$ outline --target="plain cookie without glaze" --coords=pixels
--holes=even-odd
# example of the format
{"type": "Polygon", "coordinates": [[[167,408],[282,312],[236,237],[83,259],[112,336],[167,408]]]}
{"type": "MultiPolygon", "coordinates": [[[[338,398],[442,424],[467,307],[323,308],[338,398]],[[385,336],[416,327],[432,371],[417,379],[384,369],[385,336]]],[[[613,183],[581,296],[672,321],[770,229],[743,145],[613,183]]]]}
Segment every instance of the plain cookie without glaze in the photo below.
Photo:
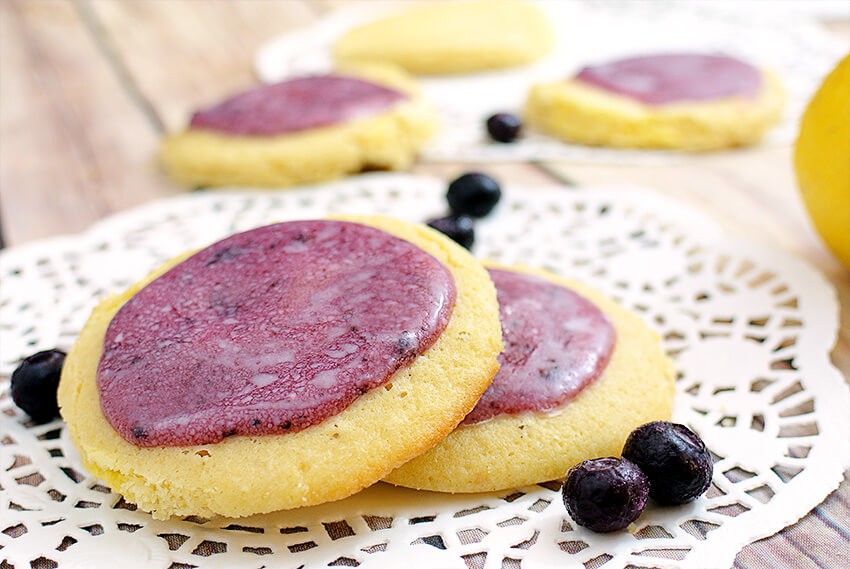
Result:
{"type": "Polygon", "coordinates": [[[651,420],[668,419],[672,411],[675,373],[671,362],[662,349],[657,334],[648,328],[639,317],[587,286],[560,278],[551,273],[520,267],[503,267],[487,264],[492,267],[529,273],[575,291],[594,303],[613,322],[617,337],[615,348],[602,375],[579,393],[577,397],[553,412],[539,413],[527,412],[515,415],[502,414],[482,423],[460,426],[440,444],[391,473],[383,480],[399,486],[445,492],[483,492],[519,487],[562,478],[570,467],[586,459],[608,456],[618,456],[629,433],[636,427],[651,420]]]}
{"type": "Polygon", "coordinates": [[[365,62],[378,62],[395,64],[414,74],[429,75],[468,73],[513,67],[531,63],[549,52],[554,44],[554,33],[546,16],[534,5],[520,0],[483,0],[472,2],[428,2],[353,29],[342,36],[332,50],[338,63],[365,62]]]}
{"type": "Polygon", "coordinates": [[[236,517],[322,503],[346,497],[379,480],[396,467],[438,443],[464,418],[494,377],[502,344],[495,290],[485,270],[468,252],[431,229],[381,217],[340,218],[367,224],[418,245],[450,270],[457,288],[457,299],[449,324],[436,342],[410,365],[396,372],[387,384],[366,393],[339,414],[294,434],[230,437],[218,443],[193,446],[140,448],[125,441],[109,424],[101,411],[95,376],[102,349],[105,331],[113,315],[135,292],[181,259],[173,260],[124,293],[108,298],[96,307],[66,359],[59,390],[60,409],[85,467],[130,501],[161,519],[179,515],[219,515],[236,517]]]}

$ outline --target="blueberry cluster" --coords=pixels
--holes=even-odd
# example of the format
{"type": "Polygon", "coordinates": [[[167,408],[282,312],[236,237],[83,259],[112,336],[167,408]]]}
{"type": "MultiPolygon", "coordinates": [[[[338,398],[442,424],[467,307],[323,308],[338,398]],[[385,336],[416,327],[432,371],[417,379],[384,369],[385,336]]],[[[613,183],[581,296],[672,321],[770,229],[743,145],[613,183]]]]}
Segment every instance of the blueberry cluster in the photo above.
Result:
{"type": "Polygon", "coordinates": [[[683,425],[665,421],[657,421],[641,425],[629,435],[620,458],[609,457],[587,460],[570,469],[561,493],[567,510],[576,523],[597,532],[608,532],[622,529],[638,518],[646,505],[648,496],[663,505],[675,505],[687,503],[702,495],[709,487],[713,469],[711,455],[698,435],[683,425]]]}
{"type": "Polygon", "coordinates": [[[499,201],[502,193],[499,183],[491,177],[481,173],[473,172],[464,174],[452,181],[449,185],[446,196],[450,211],[449,215],[428,220],[427,225],[446,235],[467,249],[471,249],[475,239],[474,224],[474,218],[484,217],[490,213],[499,201]]]}

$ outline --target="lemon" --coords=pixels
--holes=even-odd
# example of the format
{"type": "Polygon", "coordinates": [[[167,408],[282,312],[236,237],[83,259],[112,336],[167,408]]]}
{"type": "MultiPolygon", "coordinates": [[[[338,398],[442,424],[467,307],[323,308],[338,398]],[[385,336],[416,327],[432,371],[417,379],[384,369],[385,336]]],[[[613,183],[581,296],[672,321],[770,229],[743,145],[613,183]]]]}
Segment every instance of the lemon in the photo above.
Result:
{"type": "Polygon", "coordinates": [[[843,265],[850,269],[850,55],[847,55],[826,78],[810,102],[802,118],[794,155],[798,186],[811,219],[823,240],[843,265]]]}

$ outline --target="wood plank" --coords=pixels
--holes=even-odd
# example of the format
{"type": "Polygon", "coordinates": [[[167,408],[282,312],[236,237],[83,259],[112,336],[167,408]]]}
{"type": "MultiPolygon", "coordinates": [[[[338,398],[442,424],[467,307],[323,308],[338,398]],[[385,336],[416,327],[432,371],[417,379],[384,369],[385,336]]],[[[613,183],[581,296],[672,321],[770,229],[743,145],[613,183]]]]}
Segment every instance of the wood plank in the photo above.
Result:
{"type": "Polygon", "coordinates": [[[733,235],[772,244],[794,253],[817,251],[817,261],[827,266],[832,259],[820,244],[807,220],[793,183],[789,148],[770,148],[687,158],[664,165],[580,164],[561,162],[546,163],[554,172],[585,185],[636,185],[646,187],[672,199],[692,206],[710,215],[733,235]]]}
{"type": "Polygon", "coordinates": [[[846,475],[841,485],[814,513],[810,513],[794,525],[777,534],[754,543],[743,549],[736,558],[735,567],[745,568],[778,567],[812,567],[829,568],[850,566],[850,550],[847,546],[847,498],[850,494],[850,481],[846,475]]]}
{"type": "Polygon", "coordinates": [[[823,565],[819,565],[816,561],[808,557],[796,547],[783,532],[774,536],[756,542],[744,548],[735,559],[734,569],[792,568],[797,569],[824,569],[823,565]]]}
{"type": "Polygon", "coordinates": [[[343,9],[360,4],[382,4],[390,8],[409,6],[418,4],[427,3],[428,0],[369,0],[368,2],[347,0],[314,0],[314,4],[319,13],[324,14],[337,10],[343,9]]]}
{"type": "Polygon", "coordinates": [[[86,4],[90,9],[91,18],[102,31],[103,39],[132,78],[142,98],[154,111],[167,131],[183,128],[191,113],[200,106],[211,104],[231,94],[258,84],[253,72],[253,60],[256,50],[267,40],[287,30],[301,27],[315,20],[316,13],[308,0],[263,1],[247,0],[212,0],[204,2],[164,0],[134,0],[119,2],[111,0],[93,0],[86,4]]]}
{"type": "Polygon", "coordinates": [[[3,43],[0,53],[0,137],[3,141],[3,150],[0,154],[0,200],[3,206],[2,221],[7,243],[12,244],[53,234],[78,231],[119,207],[123,208],[175,191],[158,179],[150,159],[157,143],[157,135],[144,115],[131,101],[90,35],[73,4],[62,0],[10,0],[0,4],[0,37],[3,43]]]}

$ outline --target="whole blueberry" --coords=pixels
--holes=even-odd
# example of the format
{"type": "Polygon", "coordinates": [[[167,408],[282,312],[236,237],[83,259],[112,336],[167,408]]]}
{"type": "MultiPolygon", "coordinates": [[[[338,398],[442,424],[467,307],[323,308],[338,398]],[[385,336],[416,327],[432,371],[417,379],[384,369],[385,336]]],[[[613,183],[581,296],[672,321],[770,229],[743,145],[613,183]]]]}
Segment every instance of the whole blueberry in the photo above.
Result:
{"type": "Polygon", "coordinates": [[[568,513],[576,523],[596,532],[609,532],[622,529],[638,518],[646,505],[649,488],[649,483],[644,473],[633,463],[627,460],[609,457],[584,461],[570,469],[562,490],[562,497],[568,513]]]}
{"type": "Polygon", "coordinates": [[[12,398],[15,404],[32,418],[36,423],[45,423],[59,416],[57,393],[61,370],[64,363],[66,354],[59,350],[53,349],[36,353],[24,359],[11,375],[10,388],[12,398]]]}
{"type": "Polygon", "coordinates": [[[650,496],[660,504],[675,505],[690,502],[705,492],[710,484],[713,471],[712,458],[703,441],[692,431],[683,425],[665,421],[657,421],[642,425],[633,431],[627,439],[622,453],[624,457],[637,464],[648,477],[650,484],[650,496]]]}
{"type": "Polygon", "coordinates": [[[520,133],[522,126],[520,119],[515,115],[508,113],[497,113],[487,118],[486,125],[488,133],[493,140],[503,143],[509,143],[514,141],[520,133]]]}
{"type": "Polygon", "coordinates": [[[474,172],[464,174],[452,181],[449,186],[446,197],[452,213],[456,215],[466,215],[478,218],[489,214],[501,198],[501,189],[499,183],[491,177],[481,173],[474,172]]]}
{"type": "Polygon", "coordinates": [[[473,219],[468,216],[462,215],[451,215],[433,219],[427,221],[427,225],[444,234],[465,248],[470,250],[474,242],[475,236],[473,219]]]}

